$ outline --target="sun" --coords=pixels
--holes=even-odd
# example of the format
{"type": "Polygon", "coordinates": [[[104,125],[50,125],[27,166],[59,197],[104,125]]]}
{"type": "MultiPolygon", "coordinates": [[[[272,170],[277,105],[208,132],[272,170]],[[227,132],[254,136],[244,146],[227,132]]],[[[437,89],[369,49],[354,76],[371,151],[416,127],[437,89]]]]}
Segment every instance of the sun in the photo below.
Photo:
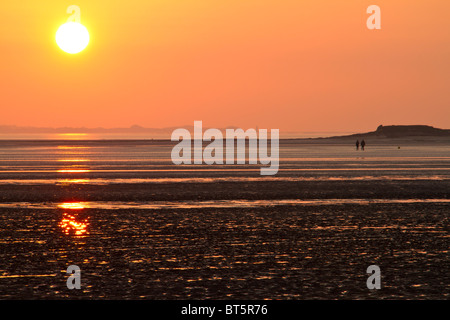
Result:
{"type": "Polygon", "coordinates": [[[82,24],[75,22],[67,22],[61,26],[56,33],[56,42],[61,49],[66,52],[70,54],[76,54],[80,52],[86,48],[88,44],[90,39],[88,30],[82,24]]]}

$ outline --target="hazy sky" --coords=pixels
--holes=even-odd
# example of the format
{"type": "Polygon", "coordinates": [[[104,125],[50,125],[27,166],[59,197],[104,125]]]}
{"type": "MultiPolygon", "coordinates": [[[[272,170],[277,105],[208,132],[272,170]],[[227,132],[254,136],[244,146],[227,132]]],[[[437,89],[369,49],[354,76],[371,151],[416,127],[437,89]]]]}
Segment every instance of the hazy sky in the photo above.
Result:
{"type": "Polygon", "coordinates": [[[202,120],[205,127],[237,126],[242,127],[278,128],[287,131],[369,131],[381,124],[427,124],[450,129],[450,1],[446,0],[221,0],[73,0],[21,0],[2,2],[0,13],[0,125],[53,126],[122,127],[136,124],[148,127],[160,127],[192,125],[194,120],[202,120]],[[67,20],[66,8],[73,3],[81,7],[81,21],[90,31],[91,41],[86,51],[70,56],[59,49],[55,41],[56,29],[67,20]],[[372,4],[380,5],[382,12],[382,29],[373,31],[366,29],[367,7],[372,4]]]}

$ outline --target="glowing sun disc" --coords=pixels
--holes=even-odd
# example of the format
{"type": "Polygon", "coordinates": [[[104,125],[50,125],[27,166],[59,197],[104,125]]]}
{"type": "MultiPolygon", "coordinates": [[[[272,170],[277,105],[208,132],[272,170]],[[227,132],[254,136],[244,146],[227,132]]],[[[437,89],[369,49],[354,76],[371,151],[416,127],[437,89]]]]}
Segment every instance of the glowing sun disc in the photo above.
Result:
{"type": "Polygon", "coordinates": [[[75,54],[80,52],[86,48],[88,44],[90,39],[88,30],[82,24],[74,22],[67,22],[61,26],[56,33],[56,42],[61,49],[66,52],[71,54],[75,54]]]}

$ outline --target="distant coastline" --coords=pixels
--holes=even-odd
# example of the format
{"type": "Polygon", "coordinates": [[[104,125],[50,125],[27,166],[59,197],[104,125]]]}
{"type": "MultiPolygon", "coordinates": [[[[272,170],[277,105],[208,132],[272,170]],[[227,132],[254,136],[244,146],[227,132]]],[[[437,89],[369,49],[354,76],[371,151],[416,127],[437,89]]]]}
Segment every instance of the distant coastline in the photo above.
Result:
{"type": "MultiPolygon", "coordinates": [[[[194,126],[188,125],[177,127],[155,128],[148,128],[136,125],[126,128],[107,128],[99,127],[95,128],[77,127],[61,127],[57,128],[47,127],[25,127],[5,125],[0,125],[0,140],[22,140],[26,139],[31,140],[81,140],[79,139],[93,140],[170,140],[171,135],[174,130],[182,127],[193,133],[194,126]]],[[[282,131],[280,134],[280,139],[304,139],[325,137],[329,137],[346,134],[348,132],[310,132],[300,131],[296,132],[290,131],[282,131]]],[[[227,129],[238,129],[232,125],[224,128],[217,128],[223,132],[227,129]]],[[[210,129],[205,126],[204,130],[210,129]]]]}
{"type": "MultiPolygon", "coordinates": [[[[353,138],[375,137],[380,138],[394,138],[417,137],[450,137],[450,129],[445,129],[435,128],[431,126],[425,125],[392,125],[386,126],[380,125],[375,131],[371,132],[354,134],[346,136],[337,136],[340,138],[346,138],[344,137],[353,138]]],[[[333,138],[338,138],[336,137],[330,137],[333,138]]]]}
{"type": "Polygon", "coordinates": [[[296,139],[306,142],[321,142],[325,143],[354,141],[364,139],[369,140],[372,142],[397,142],[408,143],[412,142],[431,143],[435,142],[438,143],[450,143],[450,129],[441,129],[426,125],[392,125],[386,126],[380,125],[375,131],[345,135],[318,138],[304,139],[296,139]]]}
{"type": "MultiPolygon", "coordinates": [[[[0,140],[170,140],[171,133],[179,127],[157,128],[147,128],[135,125],[128,128],[108,128],[62,127],[58,128],[44,127],[25,127],[0,125],[0,140]]],[[[380,141],[385,140],[410,139],[430,139],[442,141],[450,140],[450,129],[441,129],[426,125],[390,125],[386,126],[380,125],[376,130],[364,133],[360,133],[346,134],[338,132],[282,132],[280,136],[280,140],[286,140],[310,142],[319,142],[344,141],[360,139],[367,139],[380,141]]],[[[190,126],[185,126],[186,129],[191,130],[190,126]]],[[[228,127],[224,129],[233,129],[236,127],[228,127]]]]}

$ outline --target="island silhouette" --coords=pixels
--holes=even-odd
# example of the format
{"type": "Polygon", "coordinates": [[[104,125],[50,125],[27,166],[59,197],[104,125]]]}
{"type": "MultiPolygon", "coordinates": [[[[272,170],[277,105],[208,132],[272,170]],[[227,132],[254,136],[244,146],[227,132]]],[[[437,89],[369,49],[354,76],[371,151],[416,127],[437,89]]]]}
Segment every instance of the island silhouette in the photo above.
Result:
{"type": "Polygon", "coordinates": [[[387,126],[379,125],[376,130],[372,132],[355,134],[350,135],[341,137],[376,137],[393,138],[416,137],[425,136],[430,137],[434,136],[445,137],[450,136],[450,129],[441,129],[426,125],[391,125],[387,126]]]}

